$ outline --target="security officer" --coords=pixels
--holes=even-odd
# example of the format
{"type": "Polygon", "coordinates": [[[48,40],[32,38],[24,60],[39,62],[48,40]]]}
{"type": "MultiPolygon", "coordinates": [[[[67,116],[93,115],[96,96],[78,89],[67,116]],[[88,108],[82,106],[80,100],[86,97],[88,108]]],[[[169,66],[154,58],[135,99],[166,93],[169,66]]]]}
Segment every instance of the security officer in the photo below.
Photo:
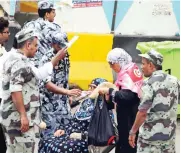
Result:
{"type": "Polygon", "coordinates": [[[155,50],[150,50],[148,53],[139,55],[142,57],[142,69],[144,76],[148,78],[144,83],[142,87],[142,92],[141,101],[135,122],[130,132],[129,142],[132,147],[135,147],[135,141],[136,133],[139,128],[139,134],[137,146],[137,153],[153,153],[151,152],[160,153],[176,153],[175,146],[176,127],[177,121],[177,106],[179,101],[180,87],[179,83],[176,77],[170,75],[163,72],[162,70],[163,56],[155,50]]]}
{"type": "MultiPolygon", "coordinates": [[[[3,89],[2,96],[2,102],[3,106],[2,111],[2,123],[5,134],[7,146],[7,153],[37,153],[39,138],[39,126],[40,121],[39,108],[40,105],[39,100],[39,89],[32,64],[28,58],[33,58],[37,50],[38,42],[37,34],[31,29],[24,29],[18,33],[17,41],[18,43],[18,50],[10,54],[6,60],[3,65],[3,78],[2,85],[3,89]]],[[[52,73],[53,66],[57,65],[58,61],[65,57],[66,51],[65,53],[66,48],[58,52],[52,59],[49,63],[47,67],[47,72],[50,72],[46,77],[52,73]]]]}
{"type": "MultiPolygon", "coordinates": [[[[37,54],[36,52],[35,56],[32,60],[34,61],[36,67],[40,66],[39,65],[39,61],[46,52],[52,48],[51,43],[52,45],[52,39],[55,33],[60,32],[62,33],[61,27],[57,24],[53,22],[56,14],[55,15],[55,10],[54,6],[52,2],[48,0],[38,1],[38,10],[39,18],[35,20],[33,20],[25,24],[23,28],[31,28],[36,30],[39,34],[39,40],[37,54]]],[[[68,58],[68,55],[67,56],[68,58]]]]}
{"type": "MultiPolygon", "coordinates": [[[[41,111],[43,121],[47,124],[47,128],[43,132],[42,130],[42,135],[44,138],[48,136],[52,136],[58,128],[59,129],[65,129],[65,126],[70,124],[71,119],[71,115],[69,103],[69,96],[77,96],[80,94],[81,90],[77,89],[68,90],[68,78],[69,66],[67,62],[67,57],[65,57],[59,62],[53,70],[53,71],[52,75],[46,78],[45,81],[41,81],[40,84],[40,99],[42,104],[41,111]]],[[[51,59],[58,51],[66,46],[66,42],[64,36],[64,34],[60,33],[56,33],[53,37],[52,44],[53,48],[46,53],[45,54],[40,61],[41,65],[42,65],[51,60],[51,59]]]]}

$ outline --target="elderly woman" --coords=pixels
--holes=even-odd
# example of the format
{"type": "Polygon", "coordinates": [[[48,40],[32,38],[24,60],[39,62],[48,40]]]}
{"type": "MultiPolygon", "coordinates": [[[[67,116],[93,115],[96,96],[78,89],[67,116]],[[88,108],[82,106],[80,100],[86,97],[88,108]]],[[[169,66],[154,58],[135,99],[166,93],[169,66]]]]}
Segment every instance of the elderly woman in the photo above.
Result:
{"type": "MultiPolygon", "coordinates": [[[[63,131],[62,129],[58,130],[54,133],[54,137],[49,138],[45,139],[40,142],[39,153],[88,153],[88,146],[86,137],[90,120],[94,110],[95,104],[95,100],[90,98],[89,99],[87,95],[85,98],[80,101],[82,101],[79,108],[76,111],[70,124],[66,126],[66,127],[63,131]],[[75,139],[73,139],[69,136],[73,134],[75,139]]],[[[101,78],[97,78],[93,80],[89,86],[89,91],[93,91],[100,83],[105,82],[106,82],[106,80],[101,78]]],[[[99,97],[97,101],[98,102],[100,102],[99,97]]]]}
{"type": "Polygon", "coordinates": [[[140,99],[139,99],[142,82],[142,75],[138,68],[136,64],[132,62],[132,59],[130,55],[124,50],[120,48],[115,48],[109,52],[107,56],[107,60],[110,65],[110,66],[117,74],[117,79],[115,83],[115,84],[119,90],[115,90],[111,88],[103,88],[98,91],[102,94],[106,94],[107,97],[108,95],[108,102],[112,102],[116,103],[117,109],[117,117],[118,125],[119,137],[119,141],[116,148],[116,153],[136,153],[136,148],[131,148],[128,141],[129,133],[134,122],[136,115],[140,99]]]}

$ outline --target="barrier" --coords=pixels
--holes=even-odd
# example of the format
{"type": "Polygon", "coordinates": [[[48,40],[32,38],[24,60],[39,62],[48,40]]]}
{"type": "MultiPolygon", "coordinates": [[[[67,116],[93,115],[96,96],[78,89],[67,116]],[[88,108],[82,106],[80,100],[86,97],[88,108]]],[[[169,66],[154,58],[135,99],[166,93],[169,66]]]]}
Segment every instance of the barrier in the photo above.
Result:
{"type": "Polygon", "coordinates": [[[89,84],[91,80],[97,77],[101,77],[107,79],[107,80],[112,82],[113,81],[112,72],[106,60],[107,53],[111,50],[113,41],[113,35],[109,34],[98,34],[78,33],[68,33],[68,36],[69,40],[75,35],[79,35],[79,38],[75,44],[69,49],[71,65],[70,69],[70,73],[69,82],[78,84],[78,85],[84,89],[87,89],[87,85],[89,84]]]}

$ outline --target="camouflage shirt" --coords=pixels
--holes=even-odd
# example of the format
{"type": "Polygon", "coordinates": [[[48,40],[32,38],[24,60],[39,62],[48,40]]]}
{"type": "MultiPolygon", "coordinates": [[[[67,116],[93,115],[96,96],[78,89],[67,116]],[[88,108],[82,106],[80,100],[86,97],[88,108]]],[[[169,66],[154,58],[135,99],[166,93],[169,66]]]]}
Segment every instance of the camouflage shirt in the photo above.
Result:
{"type": "Polygon", "coordinates": [[[53,35],[58,32],[61,32],[61,27],[57,24],[52,22],[52,23],[43,19],[44,18],[37,18],[39,19],[35,20],[29,22],[25,24],[23,28],[28,28],[35,29],[39,36],[38,38],[39,40],[37,54],[36,52],[35,56],[32,60],[34,63],[37,68],[39,64],[39,59],[41,59],[44,54],[52,48],[51,46],[53,35]]]}
{"type": "Polygon", "coordinates": [[[19,127],[20,125],[20,117],[19,113],[16,108],[14,102],[13,104],[11,93],[13,92],[17,92],[21,91],[23,95],[23,100],[26,112],[27,112],[27,116],[30,122],[30,126],[33,126],[34,122],[38,123],[40,122],[39,109],[40,104],[39,103],[39,91],[37,81],[35,78],[31,68],[32,64],[29,62],[28,58],[18,51],[15,52],[9,55],[8,60],[7,58],[3,66],[3,82],[2,80],[3,93],[2,97],[3,101],[2,100],[3,105],[2,112],[2,124],[5,126],[11,127],[11,126],[15,127],[19,127]]]}
{"type": "Polygon", "coordinates": [[[139,137],[151,143],[153,143],[157,141],[167,141],[172,139],[175,137],[176,127],[177,109],[177,105],[179,101],[179,84],[177,78],[173,76],[166,74],[162,71],[155,71],[149,79],[145,81],[143,86],[142,89],[143,94],[141,99],[141,103],[139,107],[139,111],[145,112],[146,111],[147,112],[147,116],[145,121],[141,127],[140,128],[139,132],[139,137]]]}

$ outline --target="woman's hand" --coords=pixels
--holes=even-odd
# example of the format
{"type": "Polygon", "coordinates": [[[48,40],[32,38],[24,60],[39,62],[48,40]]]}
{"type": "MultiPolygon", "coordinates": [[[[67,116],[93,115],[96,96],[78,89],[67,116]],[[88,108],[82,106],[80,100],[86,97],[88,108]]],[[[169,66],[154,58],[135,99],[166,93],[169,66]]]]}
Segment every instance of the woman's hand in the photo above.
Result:
{"type": "Polygon", "coordinates": [[[105,87],[104,88],[100,88],[99,90],[99,94],[104,95],[105,94],[109,94],[109,88],[105,87]]]}
{"type": "Polygon", "coordinates": [[[65,134],[65,131],[63,130],[57,130],[54,134],[55,137],[59,137],[65,134]]]}

